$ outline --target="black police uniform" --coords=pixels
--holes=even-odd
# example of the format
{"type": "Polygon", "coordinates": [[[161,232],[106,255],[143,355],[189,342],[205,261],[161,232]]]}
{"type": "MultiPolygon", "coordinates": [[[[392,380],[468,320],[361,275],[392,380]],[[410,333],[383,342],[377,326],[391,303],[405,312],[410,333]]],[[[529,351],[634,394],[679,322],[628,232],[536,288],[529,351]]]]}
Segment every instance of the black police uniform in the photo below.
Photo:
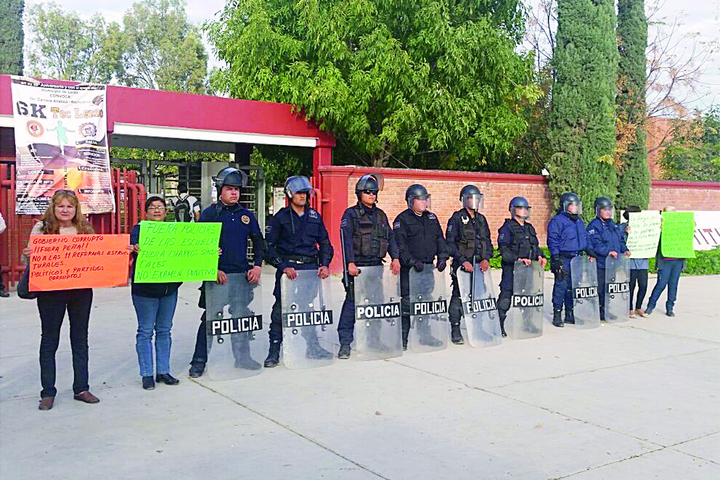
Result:
{"type": "Polygon", "coordinates": [[[334,252],[329,240],[329,236],[321,217],[317,211],[306,205],[304,215],[299,215],[289,206],[278,211],[267,228],[266,237],[268,250],[267,255],[267,261],[277,268],[275,286],[273,293],[275,300],[271,313],[270,342],[278,344],[282,342],[281,279],[285,268],[291,267],[297,270],[316,270],[321,266],[328,267],[332,259],[334,252]]]}
{"type": "MultiPolygon", "coordinates": [[[[245,273],[253,267],[262,265],[264,254],[264,240],[255,215],[249,210],[239,204],[225,205],[219,201],[202,211],[199,222],[222,222],[220,237],[220,248],[222,252],[218,264],[218,269],[228,274],[239,273],[245,273]],[[248,239],[252,240],[253,256],[253,264],[251,267],[247,257],[248,239]]],[[[207,361],[207,354],[206,315],[204,311],[198,330],[195,349],[191,364],[204,366],[207,361]]],[[[251,360],[249,354],[249,347],[246,336],[243,344],[239,336],[233,335],[233,353],[237,362],[251,360]]],[[[199,308],[205,308],[205,291],[203,283],[199,304],[199,308]]]]}
{"type": "MultiPolygon", "coordinates": [[[[358,204],[345,210],[341,222],[341,229],[343,233],[345,260],[346,264],[355,263],[357,267],[382,265],[385,257],[388,252],[393,260],[399,258],[399,252],[393,231],[390,226],[385,212],[376,206],[368,207],[360,202],[358,204]]],[[[349,281],[346,287],[346,297],[342,307],[338,328],[339,339],[341,345],[350,345],[354,339],[355,309],[354,286],[354,276],[348,276],[349,281]]],[[[382,288],[382,282],[378,281],[378,288],[382,288]]]]}
{"type": "Polygon", "coordinates": [[[402,323],[403,345],[407,345],[410,326],[409,271],[416,263],[431,264],[437,255],[438,263],[445,262],[449,257],[448,248],[443,233],[436,215],[428,211],[423,212],[422,215],[417,215],[412,209],[408,208],[397,216],[393,224],[394,233],[398,248],[401,268],[402,323]]]}
{"type": "Polygon", "coordinates": [[[452,295],[450,304],[449,317],[451,325],[459,325],[463,314],[462,304],[460,298],[459,286],[457,278],[457,271],[465,261],[473,263],[473,256],[478,264],[484,260],[489,260],[493,253],[493,247],[488,224],[486,218],[483,214],[476,212],[474,217],[464,208],[455,212],[448,222],[446,233],[449,253],[453,258],[451,274],[452,282],[452,295]]]}
{"type": "Polygon", "coordinates": [[[523,226],[514,219],[507,219],[498,231],[498,245],[502,258],[502,277],[500,285],[500,293],[498,299],[498,308],[501,326],[503,333],[506,316],[510,306],[513,293],[514,271],[515,262],[520,258],[535,260],[544,255],[540,249],[537,235],[533,225],[526,221],[523,226]]]}

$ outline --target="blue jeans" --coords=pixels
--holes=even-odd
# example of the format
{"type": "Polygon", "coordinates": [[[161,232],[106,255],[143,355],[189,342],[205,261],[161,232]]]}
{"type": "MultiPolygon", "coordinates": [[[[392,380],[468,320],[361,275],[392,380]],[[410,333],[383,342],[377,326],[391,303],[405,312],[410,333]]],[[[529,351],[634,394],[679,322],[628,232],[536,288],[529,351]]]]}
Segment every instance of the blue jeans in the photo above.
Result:
{"type": "Polygon", "coordinates": [[[658,273],[657,282],[651,294],[646,310],[653,310],[656,306],[658,299],[666,287],[668,288],[666,307],[666,311],[672,311],[677,297],[677,291],[679,279],[684,266],[684,260],[681,259],[677,260],[665,260],[662,269],[658,273]]]}
{"type": "Polygon", "coordinates": [[[157,375],[170,373],[169,358],[170,360],[172,322],[177,302],[177,290],[170,295],[159,298],[154,298],[131,295],[138,319],[138,326],[136,340],[136,348],[141,376],[153,376],[153,349],[152,344],[153,330],[155,333],[155,352],[157,367],[156,371],[157,375]]]}

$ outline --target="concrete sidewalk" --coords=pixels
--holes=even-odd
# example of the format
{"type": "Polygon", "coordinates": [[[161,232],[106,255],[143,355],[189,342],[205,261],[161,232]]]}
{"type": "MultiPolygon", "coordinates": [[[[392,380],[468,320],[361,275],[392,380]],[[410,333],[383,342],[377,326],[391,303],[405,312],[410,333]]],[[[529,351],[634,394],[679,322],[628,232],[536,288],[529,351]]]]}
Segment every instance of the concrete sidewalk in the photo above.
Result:
{"type": "MultiPolygon", "coordinates": [[[[546,478],[599,479],[720,479],[720,277],[682,277],[675,319],[664,316],[664,294],[653,316],[582,332],[571,326],[557,330],[546,319],[543,337],[521,341],[505,340],[501,346],[484,349],[450,345],[446,351],[375,362],[339,361],[329,367],[294,372],[282,366],[248,379],[222,382],[190,380],[186,375],[199,318],[197,285],[182,286],[173,332],[172,373],[182,380],[176,388],[160,385],[153,391],[141,390],[134,343],[136,320],[128,288],[96,289],[90,328],[90,389],[102,399],[99,405],[85,405],[72,400],[72,369],[66,323],[58,356],[58,393],[53,411],[38,412],[39,384],[38,351],[40,332],[36,303],[13,298],[0,300],[0,479],[49,479],[367,479],[546,478]]],[[[269,314],[273,277],[263,275],[265,305],[269,314]]],[[[334,278],[334,306],[340,312],[342,285],[334,278]]],[[[547,317],[552,282],[546,282],[547,317]]]]}

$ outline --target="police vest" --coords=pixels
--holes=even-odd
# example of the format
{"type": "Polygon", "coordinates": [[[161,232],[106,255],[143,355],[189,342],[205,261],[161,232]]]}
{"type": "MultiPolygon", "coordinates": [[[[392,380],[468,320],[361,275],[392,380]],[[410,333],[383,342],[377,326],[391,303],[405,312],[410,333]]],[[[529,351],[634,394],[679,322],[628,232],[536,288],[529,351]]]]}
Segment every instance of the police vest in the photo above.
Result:
{"type": "MultiPolygon", "coordinates": [[[[458,251],[463,257],[470,258],[475,255],[477,239],[476,230],[471,216],[464,209],[459,212],[461,223],[459,231],[458,244],[458,251]]],[[[488,258],[490,253],[485,251],[485,244],[481,242],[481,247],[482,251],[480,253],[481,258],[488,258]]],[[[484,217],[477,213],[476,213],[476,221],[485,223],[484,217]]]]}
{"type": "Polygon", "coordinates": [[[385,257],[388,251],[390,230],[386,214],[379,208],[374,208],[375,218],[375,222],[362,205],[359,204],[354,207],[355,213],[353,216],[353,247],[355,255],[381,259],[385,257]]]}
{"type": "Polygon", "coordinates": [[[518,258],[522,258],[535,259],[539,254],[536,246],[533,242],[532,239],[537,237],[533,226],[529,223],[526,222],[527,229],[523,228],[517,221],[513,221],[510,219],[506,219],[505,223],[510,227],[513,237],[512,242],[509,247],[516,254],[518,258]]]}

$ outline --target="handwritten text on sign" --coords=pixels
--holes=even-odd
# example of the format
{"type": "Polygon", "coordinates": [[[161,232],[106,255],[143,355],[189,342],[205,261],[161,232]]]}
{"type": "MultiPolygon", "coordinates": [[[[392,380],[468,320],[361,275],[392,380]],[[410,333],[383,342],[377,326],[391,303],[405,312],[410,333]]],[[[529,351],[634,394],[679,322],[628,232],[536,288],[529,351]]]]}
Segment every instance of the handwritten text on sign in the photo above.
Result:
{"type": "Polygon", "coordinates": [[[47,291],[83,288],[120,286],[127,283],[129,255],[127,248],[129,244],[129,235],[31,235],[29,247],[34,251],[30,257],[30,267],[29,290],[34,291],[47,291]]]}
{"type": "Polygon", "coordinates": [[[627,246],[631,254],[631,258],[650,258],[656,255],[658,243],[660,239],[660,235],[661,217],[659,211],[645,211],[641,212],[633,212],[629,213],[629,224],[630,230],[628,233],[627,246]]]}
{"type": "Polygon", "coordinates": [[[134,282],[140,283],[192,282],[193,281],[216,280],[218,263],[218,245],[222,223],[168,223],[149,221],[143,221],[140,225],[140,249],[136,262],[134,282]]]}
{"type": "Polygon", "coordinates": [[[693,242],[695,231],[694,212],[679,212],[669,211],[662,213],[663,222],[662,226],[661,243],[661,252],[664,257],[669,258],[695,258],[693,242]]]}

